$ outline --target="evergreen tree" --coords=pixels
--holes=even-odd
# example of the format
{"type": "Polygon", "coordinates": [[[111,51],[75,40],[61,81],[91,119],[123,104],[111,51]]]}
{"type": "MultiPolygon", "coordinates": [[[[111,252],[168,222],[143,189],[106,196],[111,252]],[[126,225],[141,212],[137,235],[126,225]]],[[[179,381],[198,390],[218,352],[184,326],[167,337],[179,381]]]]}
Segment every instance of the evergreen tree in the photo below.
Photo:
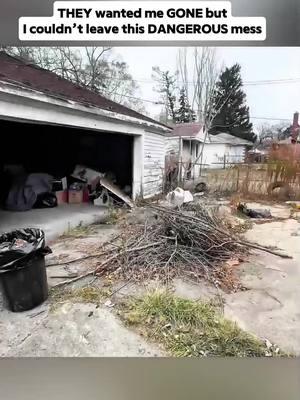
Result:
{"type": "Polygon", "coordinates": [[[256,136],[253,132],[249,116],[249,108],[246,104],[246,95],[242,89],[241,66],[238,64],[234,64],[231,68],[227,68],[222,72],[216,85],[213,101],[213,108],[216,113],[211,125],[210,133],[215,134],[219,132],[226,132],[235,136],[254,142],[256,138],[256,136]]]}
{"type": "Polygon", "coordinates": [[[180,92],[179,103],[179,107],[175,112],[175,122],[178,123],[186,123],[191,122],[196,120],[196,117],[194,112],[190,106],[189,101],[187,97],[185,88],[181,88],[180,92]]]}

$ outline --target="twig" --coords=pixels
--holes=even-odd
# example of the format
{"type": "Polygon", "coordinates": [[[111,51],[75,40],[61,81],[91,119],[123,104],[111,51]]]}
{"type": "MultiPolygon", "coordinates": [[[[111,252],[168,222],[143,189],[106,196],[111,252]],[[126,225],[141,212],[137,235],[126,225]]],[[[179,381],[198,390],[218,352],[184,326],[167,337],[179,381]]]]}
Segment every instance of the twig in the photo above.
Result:
{"type": "MultiPolygon", "coordinates": [[[[67,265],[81,261],[87,260],[87,259],[100,257],[103,255],[109,254],[110,253],[114,251],[116,249],[110,249],[103,252],[101,252],[85,256],[75,259],[63,262],[47,264],[46,267],[57,266],[63,265],[67,265]]],[[[103,246],[111,245],[113,241],[117,240],[121,235],[119,234],[115,236],[110,240],[105,242],[104,242],[102,246],[105,247],[103,246]]],[[[114,247],[119,247],[121,246],[114,245],[114,247]]]]}
{"type": "Polygon", "coordinates": [[[30,318],[33,318],[46,312],[48,310],[42,310],[38,312],[33,314],[29,315],[30,318]]]}
{"type": "Polygon", "coordinates": [[[143,246],[134,248],[123,251],[113,256],[106,260],[98,266],[95,270],[91,271],[90,271],[75,278],[61,282],[53,286],[54,287],[58,287],[63,286],[67,284],[73,283],[79,280],[92,275],[95,275],[100,272],[101,269],[112,261],[119,257],[121,255],[127,253],[139,251],[143,250],[148,248],[157,246],[161,244],[161,242],[155,242],[157,243],[153,243],[143,246]]]}
{"type": "Polygon", "coordinates": [[[73,263],[80,262],[84,261],[88,259],[102,257],[100,256],[106,255],[114,251],[115,251],[115,249],[111,249],[103,252],[92,254],[67,261],[66,262],[54,263],[46,265],[47,269],[48,267],[57,266],[61,266],[68,265],[73,263]]]}
{"type": "Polygon", "coordinates": [[[242,246],[252,248],[266,252],[279,257],[286,259],[291,259],[294,258],[290,256],[285,254],[280,253],[276,251],[270,249],[266,247],[261,246],[257,244],[244,241],[239,241],[236,243],[242,246]]]}
{"type": "Polygon", "coordinates": [[[49,277],[52,279],[57,279],[70,278],[74,278],[78,276],[78,274],[76,273],[72,274],[66,275],[54,275],[49,277]]]}
{"type": "Polygon", "coordinates": [[[165,269],[167,269],[167,283],[169,286],[169,267],[170,263],[174,257],[177,252],[178,243],[177,236],[176,234],[175,241],[175,248],[171,255],[167,261],[165,265],[165,269]]]}
{"type": "Polygon", "coordinates": [[[131,277],[127,282],[117,289],[112,292],[109,296],[109,297],[113,297],[112,296],[119,292],[126,287],[131,284],[133,284],[132,279],[131,277]]]}

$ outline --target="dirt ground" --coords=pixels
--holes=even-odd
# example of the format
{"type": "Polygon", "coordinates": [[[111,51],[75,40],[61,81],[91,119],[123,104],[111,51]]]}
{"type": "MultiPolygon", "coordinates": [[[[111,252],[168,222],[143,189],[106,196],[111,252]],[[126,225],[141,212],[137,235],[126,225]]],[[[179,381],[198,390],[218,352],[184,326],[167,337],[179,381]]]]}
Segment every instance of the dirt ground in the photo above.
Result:
{"type": "MultiPolygon", "coordinates": [[[[266,245],[278,246],[294,258],[290,260],[282,259],[272,255],[260,252],[253,253],[246,262],[236,268],[243,285],[248,290],[227,294],[205,282],[197,284],[176,279],[173,283],[175,294],[190,299],[210,299],[218,295],[225,300],[224,310],[225,316],[237,322],[240,327],[276,344],[285,351],[300,355],[300,301],[299,297],[300,277],[300,226],[298,220],[290,218],[290,208],[286,205],[267,206],[259,204],[247,204],[255,208],[269,208],[275,217],[284,219],[262,224],[254,222],[252,228],[245,233],[247,239],[266,245]]],[[[157,346],[148,343],[136,333],[123,326],[114,311],[113,302],[108,302],[107,306],[56,300],[54,308],[51,296],[44,304],[33,310],[22,313],[12,313],[6,310],[0,305],[0,356],[50,356],[164,356],[163,350],[157,346]]],[[[56,241],[52,246],[53,254],[46,257],[48,264],[65,261],[100,251],[102,243],[108,240],[118,233],[118,225],[100,225],[81,231],[76,231],[56,241]]],[[[50,287],[74,274],[80,274],[96,266],[95,260],[91,259],[66,266],[51,266],[47,267],[48,281],[50,287]]],[[[158,284],[152,282],[144,286],[130,284],[123,288],[123,282],[115,282],[114,289],[118,289],[117,298],[132,294],[137,295],[158,284]]],[[[102,279],[87,278],[74,284],[73,288],[97,284],[100,288],[106,282],[102,279]]],[[[136,215],[129,218],[142,218],[139,210],[136,215]]]]}

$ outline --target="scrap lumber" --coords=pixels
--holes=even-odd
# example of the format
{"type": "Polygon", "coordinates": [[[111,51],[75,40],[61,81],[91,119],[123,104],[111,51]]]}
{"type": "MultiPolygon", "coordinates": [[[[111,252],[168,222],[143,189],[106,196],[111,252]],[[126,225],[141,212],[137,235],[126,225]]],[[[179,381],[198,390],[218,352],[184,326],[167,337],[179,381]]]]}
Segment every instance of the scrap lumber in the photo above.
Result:
{"type": "Polygon", "coordinates": [[[131,208],[135,207],[132,201],[129,196],[128,196],[123,192],[115,185],[107,179],[105,178],[101,178],[100,180],[100,184],[110,192],[112,193],[119,198],[131,208]]]}

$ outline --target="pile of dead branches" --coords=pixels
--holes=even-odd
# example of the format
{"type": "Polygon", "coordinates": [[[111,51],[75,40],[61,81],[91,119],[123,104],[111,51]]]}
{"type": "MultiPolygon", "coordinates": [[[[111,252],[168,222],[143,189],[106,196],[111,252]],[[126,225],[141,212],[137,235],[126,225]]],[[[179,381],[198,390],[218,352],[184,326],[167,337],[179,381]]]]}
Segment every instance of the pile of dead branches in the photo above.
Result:
{"type": "MultiPolygon", "coordinates": [[[[215,283],[223,269],[225,262],[243,257],[250,247],[276,254],[270,249],[245,241],[225,228],[216,211],[207,207],[201,206],[186,210],[184,209],[176,210],[160,206],[150,206],[150,217],[142,224],[124,225],[122,234],[118,237],[118,245],[111,248],[103,249],[101,261],[96,269],[89,272],[83,276],[91,275],[114,274],[128,280],[137,281],[151,279],[158,279],[167,282],[177,276],[187,276],[193,279],[205,278],[215,283]]],[[[277,253],[283,257],[288,257],[283,255],[277,253]]],[[[94,257],[98,255],[87,256],[94,257]]]]}
{"type": "Polygon", "coordinates": [[[208,209],[201,207],[194,211],[174,210],[164,207],[154,206],[151,208],[155,216],[143,225],[134,226],[130,232],[126,229],[126,237],[123,236],[122,250],[111,266],[115,271],[119,272],[127,279],[141,280],[157,278],[166,281],[178,276],[187,275],[194,278],[199,278],[204,276],[208,279],[213,279],[215,270],[231,258],[241,256],[245,251],[245,247],[239,244],[237,238],[227,231],[223,230],[221,221],[208,209]]]}

